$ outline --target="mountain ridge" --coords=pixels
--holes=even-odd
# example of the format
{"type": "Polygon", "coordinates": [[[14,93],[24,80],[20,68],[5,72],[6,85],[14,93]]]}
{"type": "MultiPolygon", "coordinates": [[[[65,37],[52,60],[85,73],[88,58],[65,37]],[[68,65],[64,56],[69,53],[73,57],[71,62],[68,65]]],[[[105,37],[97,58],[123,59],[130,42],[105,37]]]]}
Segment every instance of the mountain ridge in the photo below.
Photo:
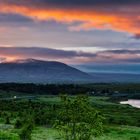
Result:
{"type": "Polygon", "coordinates": [[[0,82],[9,82],[34,83],[63,83],[83,82],[92,82],[93,78],[88,74],[70,66],[61,62],[55,61],[48,61],[32,59],[27,59],[23,60],[18,60],[11,62],[0,63],[0,82]]]}
{"type": "Polygon", "coordinates": [[[113,83],[117,82],[124,83],[139,83],[140,81],[140,74],[135,75],[137,74],[117,73],[106,73],[94,72],[92,73],[84,72],[74,67],[68,65],[64,63],[56,61],[48,61],[32,59],[28,59],[18,60],[12,62],[8,62],[0,63],[0,83],[9,83],[13,82],[18,83],[52,83],[56,84],[67,83],[74,83],[78,84],[83,83],[113,83]]]}

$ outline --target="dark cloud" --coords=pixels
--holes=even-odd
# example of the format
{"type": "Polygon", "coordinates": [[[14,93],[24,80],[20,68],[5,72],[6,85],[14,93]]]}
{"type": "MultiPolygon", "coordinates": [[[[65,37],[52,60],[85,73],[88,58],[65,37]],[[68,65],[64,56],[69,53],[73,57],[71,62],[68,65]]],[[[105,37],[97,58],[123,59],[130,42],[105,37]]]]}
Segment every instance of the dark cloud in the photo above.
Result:
{"type": "Polygon", "coordinates": [[[80,7],[80,5],[84,6],[88,5],[103,4],[135,4],[140,3],[140,1],[138,0],[27,0],[29,1],[21,0],[2,0],[3,2],[12,3],[19,5],[24,4],[32,5],[36,4],[34,5],[38,4],[44,6],[45,4],[48,5],[48,4],[51,5],[71,6],[79,5],[80,7]]]}
{"type": "Polygon", "coordinates": [[[24,58],[30,58],[48,60],[61,60],[65,62],[65,60],[70,61],[73,63],[75,63],[75,61],[79,63],[90,62],[112,62],[110,63],[119,62],[136,63],[140,63],[140,49],[134,50],[115,50],[99,51],[95,53],[94,52],[88,53],[89,52],[75,51],[68,51],[55,49],[36,47],[28,47],[30,48],[24,47],[0,47],[0,54],[1,58],[4,58],[3,62],[5,59],[6,58],[12,58],[12,57],[17,59],[24,58]]]}
{"type": "Polygon", "coordinates": [[[14,28],[15,26],[15,28],[20,27],[29,27],[33,26],[33,22],[34,23],[30,18],[20,15],[16,14],[7,14],[1,13],[0,16],[0,26],[3,27],[7,28],[8,27],[14,28]]]}
{"type": "Polygon", "coordinates": [[[96,54],[90,53],[80,52],[72,51],[68,51],[53,49],[47,48],[33,47],[27,48],[29,47],[0,47],[0,55],[11,56],[16,56],[29,57],[27,58],[33,57],[48,58],[48,57],[51,58],[66,58],[81,57],[92,57],[96,56],[96,54]]]}
{"type": "Polygon", "coordinates": [[[140,39],[140,34],[135,34],[134,37],[136,39],[140,39]]]}
{"type": "MultiPolygon", "coordinates": [[[[56,8],[60,8],[67,9],[67,8],[71,10],[74,8],[78,10],[80,8],[82,8],[84,10],[93,10],[93,8],[100,11],[110,12],[111,11],[120,12],[117,10],[121,10],[122,9],[124,11],[125,7],[124,8],[124,9],[120,8],[118,7],[126,6],[140,5],[140,1],[138,0],[1,0],[1,3],[9,4],[10,5],[23,6],[35,8],[42,9],[42,8],[45,9],[45,8],[49,9],[56,8]]],[[[128,9],[127,7],[126,9],[128,9]]],[[[110,14],[112,14],[111,12],[110,14]]],[[[133,10],[134,12],[134,9],[133,10]]]]}
{"type": "Polygon", "coordinates": [[[140,58],[133,58],[129,59],[130,58],[126,59],[122,59],[121,62],[124,63],[122,62],[133,63],[140,63],[140,58]]]}
{"type": "Polygon", "coordinates": [[[124,4],[126,5],[127,4],[139,4],[140,2],[139,0],[31,0],[29,1],[35,4],[41,4],[39,5],[43,4],[42,5],[46,4],[47,6],[47,4],[51,5],[66,6],[87,6],[85,5],[89,6],[100,5],[104,5],[108,4],[109,5],[124,4]]]}
{"type": "Polygon", "coordinates": [[[21,23],[23,23],[27,22],[25,23],[33,21],[30,19],[30,18],[16,14],[7,14],[1,13],[0,16],[0,22],[3,23],[1,22],[7,23],[5,22],[10,23],[8,22],[12,23],[11,22],[15,23],[15,21],[17,21],[21,23]]]}
{"type": "Polygon", "coordinates": [[[114,50],[104,51],[107,53],[120,54],[140,54],[140,50],[128,50],[123,49],[119,50],[114,50]]]}

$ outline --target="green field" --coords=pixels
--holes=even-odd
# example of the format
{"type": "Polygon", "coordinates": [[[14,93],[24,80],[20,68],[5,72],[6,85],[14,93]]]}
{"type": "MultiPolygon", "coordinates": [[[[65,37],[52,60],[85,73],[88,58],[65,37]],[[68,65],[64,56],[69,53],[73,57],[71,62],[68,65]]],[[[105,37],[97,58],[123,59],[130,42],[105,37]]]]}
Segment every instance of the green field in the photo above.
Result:
{"type": "MultiPolygon", "coordinates": [[[[140,138],[140,128],[136,127],[130,127],[124,126],[120,127],[114,126],[116,127],[109,127],[103,135],[103,136],[97,138],[93,138],[93,139],[98,140],[127,140],[137,137],[135,138],[140,138]]],[[[47,140],[58,139],[62,139],[58,136],[60,135],[57,131],[53,129],[48,129],[44,128],[40,127],[42,128],[37,128],[34,132],[33,136],[33,140],[44,140],[46,138],[47,140]],[[38,133],[39,132],[41,133],[38,133]]]]}
{"type": "MultiPolygon", "coordinates": [[[[135,138],[137,138],[136,140],[139,140],[140,138],[140,129],[139,127],[127,126],[108,126],[105,130],[104,134],[102,136],[95,138],[92,139],[95,140],[93,139],[98,140],[135,140],[135,138]]],[[[61,136],[61,134],[56,130],[51,128],[41,127],[35,127],[32,134],[32,140],[51,140],[62,139],[61,136]]],[[[18,134],[17,136],[18,131],[11,128],[11,125],[10,128],[9,128],[5,130],[1,130],[0,133],[0,138],[2,139],[3,137],[10,138],[10,140],[19,140],[18,134]]],[[[6,128],[6,125],[5,126],[6,128]]]]}
{"type": "MultiPolygon", "coordinates": [[[[90,103],[91,105],[102,113],[106,119],[105,118],[104,125],[104,132],[102,136],[95,138],[92,139],[96,140],[139,140],[140,138],[140,109],[135,108],[128,105],[122,105],[118,103],[114,103],[110,101],[109,102],[109,97],[93,97],[89,96],[90,103]]],[[[19,130],[14,128],[15,117],[17,112],[17,108],[20,110],[22,108],[26,110],[28,101],[30,100],[23,98],[25,99],[15,100],[13,103],[13,100],[3,101],[2,103],[4,107],[2,108],[0,105],[1,111],[2,109],[1,114],[2,114],[3,110],[6,113],[12,114],[10,118],[10,120],[11,124],[9,125],[5,124],[4,118],[1,115],[0,120],[1,125],[0,126],[0,139],[5,138],[12,140],[19,140],[18,134],[19,130]]],[[[49,140],[62,139],[61,134],[55,129],[51,127],[51,128],[47,125],[39,125],[34,127],[32,134],[32,140],[49,140]]],[[[37,99],[30,101],[37,106],[38,104],[43,107],[47,106],[56,105],[61,106],[61,101],[59,96],[38,96],[38,98],[37,99]]],[[[75,98],[75,96],[71,96],[71,98],[75,98]]]]}

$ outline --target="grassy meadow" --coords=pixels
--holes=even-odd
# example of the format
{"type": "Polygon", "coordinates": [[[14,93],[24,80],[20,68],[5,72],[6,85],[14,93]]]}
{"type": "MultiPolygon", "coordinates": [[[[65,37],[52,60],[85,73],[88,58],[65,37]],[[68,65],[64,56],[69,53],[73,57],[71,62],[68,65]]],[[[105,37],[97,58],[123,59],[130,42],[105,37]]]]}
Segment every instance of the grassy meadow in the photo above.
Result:
{"type": "MultiPolygon", "coordinates": [[[[114,103],[109,100],[109,97],[96,97],[90,96],[89,99],[91,105],[102,113],[105,118],[104,123],[104,131],[102,135],[98,137],[93,137],[93,140],[139,140],[140,138],[140,109],[135,108],[128,105],[122,105],[118,103],[114,103]]],[[[23,108],[22,107],[26,109],[26,106],[29,101],[30,100],[23,98],[25,99],[15,100],[10,99],[7,101],[1,101],[5,107],[1,107],[0,128],[0,138],[1,140],[5,138],[11,140],[20,140],[18,135],[19,131],[19,129],[14,129],[15,118],[17,111],[16,107],[19,106],[19,108],[17,109],[23,108]],[[10,117],[10,124],[5,124],[4,115],[3,117],[2,112],[12,115],[10,117]],[[12,104],[12,106],[10,109],[10,104],[12,104]],[[15,107],[15,109],[12,108],[15,107]]],[[[61,133],[54,128],[44,124],[39,124],[34,127],[32,134],[32,140],[51,140],[64,139],[61,137],[61,133]]],[[[54,105],[61,106],[61,100],[59,96],[52,96],[42,95],[44,96],[39,96],[35,99],[31,101],[34,105],[35,102],[35,105],[39,104],[42,106],[49,106],[54,105]]],[[[75,98],[75,96],[71,96],[71,98],[75,98]]],[[[15,96],[15,93],[11,93],[14,94],[11,96],[15,96]]]]}

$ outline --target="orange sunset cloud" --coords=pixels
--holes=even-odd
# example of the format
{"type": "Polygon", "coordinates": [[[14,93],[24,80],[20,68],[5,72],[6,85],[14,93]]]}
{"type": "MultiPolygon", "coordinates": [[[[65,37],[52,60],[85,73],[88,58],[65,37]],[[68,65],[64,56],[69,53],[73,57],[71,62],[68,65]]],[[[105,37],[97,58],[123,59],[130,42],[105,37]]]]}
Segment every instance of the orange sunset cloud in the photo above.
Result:
{"type": "Polygon", "coordinates": [[[105,7],[95,7],[97,8],[92,7],[88,9],[77,8],[67,8],[69,9],[63,8],[46,8],[40,8],[23,5],[17,5],[4,3],[0,3],[0,12],[3,13],[11,13],[18,14],[32,18],[34,20],[44,20],[46,21],[51,20],[64,23],[69,25],[68,26],[69,30],[73,30],[77,31],[82,30],[90,30],[95,28],[98,29],[102,30],[109,29],[116,31],[123,32],[127,32],[133,34],[140,34],[140,27],[139,20],[140,22],[140,17],[138,13],[140,12],[139,7],[140,6],[132,5],[134,6],[129,5],[123,6],[119,6],[113,7],[114,9],[111,13],[105,10],[102,10],[103,8],[105,9],[105,7]],[[74,25],[72,24],[78,21],[78,25],[74,25]]]}

